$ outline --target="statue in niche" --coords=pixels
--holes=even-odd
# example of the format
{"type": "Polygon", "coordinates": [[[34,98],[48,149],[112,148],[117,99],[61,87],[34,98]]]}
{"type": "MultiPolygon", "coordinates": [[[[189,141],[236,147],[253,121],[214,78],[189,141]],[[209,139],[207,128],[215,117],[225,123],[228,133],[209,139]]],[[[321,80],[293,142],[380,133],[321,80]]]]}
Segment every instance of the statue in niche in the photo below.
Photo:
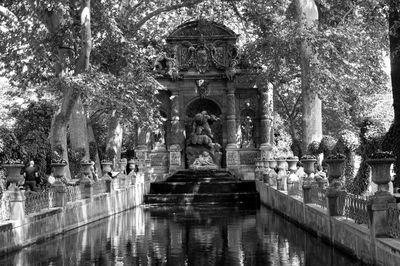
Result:
{"type": "Polygon", "coordinates": [[[154,145],[153,149],[156,150],[164,150],[166,149],[165,140],[165,132],[162,126],[154,131],[154,145]]]}
{"type": "Polygon", "coordinates": [[[222,155],[221,149],[221,145],[214,142],[214,136],[211,129],[210,125],[215,121],[220,120],[214,115],[209,115],[207,111],[203,111],[196,114],[194,117],[192,124],[192,132],[190,136],[187,141],[186,155],[188,162],[189,168],[194,169],[217,169],[219,168],[222,155]]]}
{"type": "Polygon", "coordinates": [[[191,138],[192,144],[205,144],[211,147],[213,143],[214,137],[211,130],[210,123],[212,123],[215,121],[220,120],[214,115],[209,115],[206,110],[201,112],[195,115],[192,127],[192,131],[191,138]]]}
{"type": "Polygon", "coordinates": [[[242,147],[245,148],[254,148],[253,131],[254,126],[252,118],[250,116],[246,116],[242,122],[241,124],[242,140],[242,147]]]}

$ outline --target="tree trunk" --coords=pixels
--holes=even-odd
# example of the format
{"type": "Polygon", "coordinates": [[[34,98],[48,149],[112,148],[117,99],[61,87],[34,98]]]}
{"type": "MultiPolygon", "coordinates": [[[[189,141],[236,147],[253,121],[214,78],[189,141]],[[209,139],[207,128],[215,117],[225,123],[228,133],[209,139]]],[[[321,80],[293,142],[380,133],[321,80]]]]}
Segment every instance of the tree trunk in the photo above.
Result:
{"type": "MultiPolygon", "coordinates": [[[[394,116],[394,122],[392,128],[393,132],[390,132],[393,137],[393,152],[397,159],[396,160],[395,164],[397,176],[399,176],[400,162],[400,26],[397,24],[400,23],[400,2],[397,0],[391,0],[389,8],[389,23],[390,33],[389,37],[390,43],[391,73],[392,91],[393,96],[394,116]]],[[[399,180],[394,180],[398,183],[400,183],[399,180]]]]}
{"type": "Polygon", "coordinates": [[[73,109],[69,125],[70,137],[70,143],[72,151],[78,151],[82,150],[84,153],[81,159],[85,160],[89,160],[89,152],[87,122],[85,111],[80,97],[78,97],[77,101],[73,109]]]}
{"type": "MultiPolygon", "coordinates": [[[[87,121],[85,112],[80,95],[79,95],[75,104],[71,115],[71,119],[69,124],[70,128],[70,142],[72,151],[76,152],[80,152],[81,149],[84,152],[83,157],[78,159],[89,160],[89,145],[88,138],[87,121]]],[[[90,65],[89,61],[91,50],[91,39],[90,16],[90,0],[82,0],[81,3],[82,7],[81,12],[81,48],[79,57],[75,71],[76,74],[79,74],[89,70],[90,65]]]]}
{"type": "Polygon", "coordinates": [[[118,114],[116,110],[114,110],[111,117],[110,121],[108,134],[107,138],[106,153],[109,158],[107,158],[113,161],[114,168],[116,165],[119,161],[121,157],[122,140],[123,136],[123,129],[120,122],[121,119],[119,114],[118,114]]]}
{"type": "MultiPolygon", "coordinates": [[[[62,147],[62,158],[68,162],[67,136],[67,125],[73,109],[78,98],[79,94],[74,89],[70,88],[64,92],[63,100],[60,109],[56,113],[53,118],[50,130],[50,134],[49,138],[50,138],[51,147],[52,151],[59,150],[58,147],[62,147]]],[[[68,180],[70,178],[70,174],[69,167],[66,167],[66,171],[65,176],[68,180]]]]}
{"type": "MultiPolygon", "coordinates": [[[[302,90],[303,118],[303,132],[302,145],[303,153],[305,153],[309,144],[314,141],[321,141],[322,137],[322,105],[317,93],[312,88],[310,76],[310,61],[313,56],[311,49],[305,39],[301,43],[300,48],[301,56],[300,54],[302,75],[302,82],[301,86],[302,90]]],[[[314,0],[296,0],[296,6],[297,14],[300,24],[299,31],[304,31],[308,27],[312,27],[314,23],[318,20],[318,11],[314,0]]]]}
{"type": "Polygon", "coordinates": [[[91,160],[95,161],[95,164],[98,176],[101,176],[101,166],[100,159],[98,151],[98,147],[97,142],[95,138],[94,131],[92,125],[92,123],[88,117],[87,119],[87,129],[88,133],[89,151],[89,155],[91,160]]]}

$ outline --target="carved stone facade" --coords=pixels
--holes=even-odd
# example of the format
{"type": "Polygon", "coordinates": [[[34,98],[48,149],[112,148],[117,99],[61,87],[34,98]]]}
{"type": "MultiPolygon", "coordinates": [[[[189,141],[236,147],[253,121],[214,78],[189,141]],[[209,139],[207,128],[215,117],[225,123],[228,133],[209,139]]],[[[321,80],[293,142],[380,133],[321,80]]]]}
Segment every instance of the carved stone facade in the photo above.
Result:
{"type": "Polygon", "coordinates": [[[240,68],[238,51],[236,46],[237,36],[233,31],[222,25],[214,22],[200,20],[184,23],[172,32],[167,39],[167,49],[155,62],[154,70],[163,76],[158,80],[165,88],[159,98],[161,104],[160,108],[166,120],[165,133],[165,141],[167,150],[152,149],[149,156],[152,161],[152,165],[170,172],[189,167],[194,162],[188,162],[188,142],[193,131],[193,120],[195,115],[203,111],[218,118],[210,126],[212,133],[212,142],[221,146],[220,162],[217,168],[228,168],[244,178],[254,178],[254,162],[256,158],[261,156],[261,150],[271,146],[272,112],[272,106],[265,106],[270,104],[270,94],[265,94],[267,90],[259,89],[255,85],[255,75],[249,70],[240,68]],[[270,136],[263,136],[266,132],[270,136]]]}

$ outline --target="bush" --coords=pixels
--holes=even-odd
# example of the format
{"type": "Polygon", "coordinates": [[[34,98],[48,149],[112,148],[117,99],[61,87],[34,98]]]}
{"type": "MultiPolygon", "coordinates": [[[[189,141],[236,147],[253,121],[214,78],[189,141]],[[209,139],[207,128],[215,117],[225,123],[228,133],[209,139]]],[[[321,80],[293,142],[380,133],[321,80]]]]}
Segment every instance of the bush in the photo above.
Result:
{"type": "Polygon", "coordinates": [[[320,153],[319,150],[320,142],[316,141],[313,141],[308,145],[307,150],[307,154],[318,155],[320,153]]]}
{"type": "Polygon", "coordinates": [[[318,148],[318,152],[324,154],[324,158],[328,157],[332,152],[337,142],[337,140],[333,137],[329,135],[327,135],[322,137],[320,144],[318,148]]]}
{"type": "Polygon", "coordinates": [[[377,152],[382,149],[382,145],[385,135],[386,127],[380,122],[375,120],[369,119],[365,119],[360,126],[360,133],[359,138],[360,142],[359,151],[361,155],[362,163],[361,161],[360,167],[352,183],[347,186],[347,189],[352,193],[358,194],[362,194],[367,188],[369,184],[369,177],[370,173],[368,164],[366,162],[367,159],[377,152]]]}

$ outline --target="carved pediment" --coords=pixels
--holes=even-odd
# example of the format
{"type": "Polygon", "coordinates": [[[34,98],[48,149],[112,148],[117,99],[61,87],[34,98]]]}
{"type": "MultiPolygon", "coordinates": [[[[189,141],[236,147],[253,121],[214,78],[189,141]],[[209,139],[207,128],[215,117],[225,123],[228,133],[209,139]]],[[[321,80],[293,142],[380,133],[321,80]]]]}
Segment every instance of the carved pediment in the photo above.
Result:
{"type": "Polygon", "coordinates": [[[178,40],[184,39],[188,40],[197,39],[201,38],[201,36],[206,39],[231,39],[236,41],[238,35],[233,32],[232,30],[221,24],[215,22],[203,20],[193,21],[187,22],[181,25],[171,33],[167,39],[167,42],[172,42],[178,40]]]}
{"type": "Polygon", "coordinates": [[[170,50],[174,52],[169,57],[161,56],[156,63],[155,70],[162,70],[173,79],[179,78],[181,72],[188,71],[196,71],[201,74],[205,73],[211,70],[222,71],[228,79],[232,79],[236,72],[235,68],[238,62],[238,51],[236,45],[237,35],[231,30],[225,26],[219,23],[201,20],[184,23],[171,33],[167,40],[170,50]]]}

